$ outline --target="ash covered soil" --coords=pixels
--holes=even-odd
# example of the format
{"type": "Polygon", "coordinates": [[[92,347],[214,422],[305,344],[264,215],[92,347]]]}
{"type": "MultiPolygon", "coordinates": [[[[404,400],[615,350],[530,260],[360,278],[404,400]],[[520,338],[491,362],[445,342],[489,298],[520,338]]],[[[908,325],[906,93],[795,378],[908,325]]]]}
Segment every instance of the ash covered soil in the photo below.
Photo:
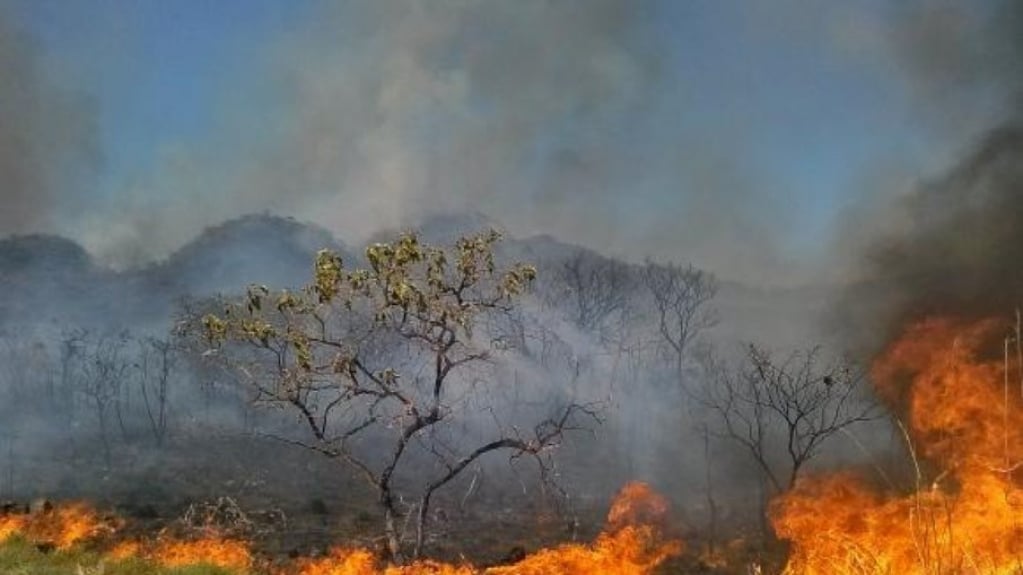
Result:
{"type": "MultiPolygon", "coordinates": [[[[370,549],[385,557],[381,514],[372,489],[342,465],[269,438],[177,438],[155,451],[151,445],[119,446],[108,465],[94,453],[76,453],[73,445],[66,446],[66,456],[19,461],[15,469],[34,470],[32,486],[3,501],[6,513],[36,512],[69,501],[86,501],[118,525],[113,540],[150,540],[163,534],[185,539],[207,535],[248,541],[259,566],[286,565],[297,558],[325,556],[333,546],[370,549]],[[258,453],[263,463],[253,464],[252,453],[258,453]]],[[[466,477],[435,498],[424,555],[446,562],[484,567],[514,563],[528,554],[565,543],[589,543],[599,535],[605,524],[612,494],[562,496],[539,488],[524,469],[501,473],[492,469],[466,477]]],[[[741,536],[718,544],[713,558],[707,552],[706,534],[687,525],[677,507],[668,515],[666,531],[686,543],[686,552],[663,563],[657,573],[745,573],[746,565],[770,555],[772,551],[749,546],[741,536]]],[[[51,546],[41,545],[42,552],[52,552],[51,546]]]]}

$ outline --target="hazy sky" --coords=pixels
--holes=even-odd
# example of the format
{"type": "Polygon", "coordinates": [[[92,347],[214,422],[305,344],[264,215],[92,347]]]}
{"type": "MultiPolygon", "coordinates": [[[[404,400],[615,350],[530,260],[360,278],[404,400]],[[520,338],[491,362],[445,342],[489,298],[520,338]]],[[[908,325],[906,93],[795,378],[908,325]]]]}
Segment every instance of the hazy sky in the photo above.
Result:
{"type": "Polygon", "coordinates": [[[356,0],[0,0],[0,65],[5,75],[0,107],[13,135],[0,136],[0,193],[10,217],[0,217],[0,234],[50,230],[78,239],[102,259],[122,266],[163,256],[207,226],[246,212],[271,210],[324,224],[352,243],[424,211],[476,210],[488,214],[518,234],[549,233],[617,255],[693,261],[726,277],[764,283],[799,283],[837,275],[835,235],[871,226],[861,205],[905,189],[920,176],[936,172],[999,115],[1000,94],[984,77],[999,75],[984,44],[1003,2],[584,0],[580,1],[356,0]]]}

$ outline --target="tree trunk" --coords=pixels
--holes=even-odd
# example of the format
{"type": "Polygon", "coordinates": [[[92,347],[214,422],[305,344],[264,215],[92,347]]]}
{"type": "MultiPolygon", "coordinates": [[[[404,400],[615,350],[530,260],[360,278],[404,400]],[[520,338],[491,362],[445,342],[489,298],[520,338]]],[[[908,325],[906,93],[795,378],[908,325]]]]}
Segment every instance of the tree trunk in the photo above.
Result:
{"type": "Polygon", "coordinates": [[[106,411],[104,407],[97,402],[97,409],[100,431],[101,439],[103,450],[104,462],[107,468],[111,467],[112,463],[112,455],[108,436],[106,411]]]}
{"type": "Polygon", "coordinates": [[[770,488],[768,483],[768,479],[765,475],[761,475],[760,481],[758,483],[758,503],[760,508],[758,515],[761,533],[764,541],[770,540],[773,532],[768,517],[768,513],[770,498],[770,488]]]}
{"type": "Polygon", "coordinates": [[[397,514],[389,487],[384,486],[380,488],[381,492],[380,499],[381,503],[384,508],[385,522],[385,533],[387,544],[387,553],[390,555],[389,560],[395,564],[399,564],[403,562],[401,546],[401,539],[397,523],[397,514]]]}
{"type": "Polygon", "coordinates": [[[426,528],[428,520],[428,513],[432,491],[429,491],[422,497],[417,514],[415,543],[413,551],[413,558],[418,559],[421,555],[425,539],[426,528]]]}

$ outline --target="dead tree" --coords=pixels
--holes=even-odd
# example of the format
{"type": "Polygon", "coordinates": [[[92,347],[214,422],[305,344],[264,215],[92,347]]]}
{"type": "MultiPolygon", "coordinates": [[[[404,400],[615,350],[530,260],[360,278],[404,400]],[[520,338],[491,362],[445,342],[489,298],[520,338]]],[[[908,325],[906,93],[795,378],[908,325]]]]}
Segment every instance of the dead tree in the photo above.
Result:
{"type": "Polygon", "coordinates": [[[109,466],[112,461],[110,441],[110,423],[111,415],[115,416],[123,437],[127,438],[127,431],[124,424],[122,402],[122,389],[130,367],[125,351],[128,337],[125,333],[110,335],[101,335],[85,339],[83,352],[79,355],[78,380],[78,391],[95,410],[105,462],[109,466]]]}
{"type": "Polygon", "coordinates": [[[34,342],[22,335],[4,334],[0,339],[0,364],[3,370],[1,379],[12,405],[18,405],[22,410],[27,407],[40,408],[50,396],[43,393],[44,387],[42,378],[47,376],[49,369],[40,359],[45,359],[45,350],[40,352],[41,344],[34,342]]]}
{"type": "Polygon", "coordinates": [[[65,417],[74,418],[74,413],[75,380],[78,363],[83,352],[88,335],[88,331],[78,328],[73,329],[67,328],[61,332],[59,343],[59,391],[58,396],[61,400],[61,412],[65,417]]]}
{"type": "Polygon", "coordinates": [[[691,345],[703,332],[717,324],[717,313],[708,305],[717,293],[717,282],[713,276],[692,266],[682,267],[675,264],[660,265],[647,260],[643,270],[643,280],[652,297],[657,328],[660,338],[680,385],[683,381],[687,359],[691,345]]]}
{"type": "Polygon", "coordinates": [[[137,372],[137,381],[149,427],[157,446],[162,446],[166,438],[168,426],[168,411],[170,382],[177,363],[176,351],[169,340],[148,337],[138,341],[138,359],[135,365],[137,372]]]}
{"type": "Polygon", "coordinates": [[[498,409],[489,410],[491,440],[473,446],[462,433],[470,404],[477,414],[486,398],[472,370],[485,367],[497,351],[492,336],[480,328],[486,315],[507,312],[535,277],[534,268],[519,264],[498,270],[492,250],[499,234],[491,232],[460,239],[452,248],[424,245],[410,233],[391,243],[372,245],[365,253],[370,269],[348,271],[334,252],[322,251],[317,255],[312,285],[302,291],[273,293],[261,286],[250,288],[244,302],[228,307],[223,314],[203,316],[201,330],[224,360],[232,362],[255,391],[258,401],[291,409],[305,425],[308,439],[277,438],[347,463],[376,490],[384,518],[387,547],[393,560],[401,561],[404,555],[402,519],[415,519],[415,535],[410,555],[421,554],[432,495],[485,455],[503,450],[515,458],[534,457],[543,476],[549,468],[549,456],[567,431],[588,425],[597,415],[589,406],[572,404],[556,408],[529,431],[502,421],[498,409]],[[434,464],[416,466],[417,486],[410,489],[396,479],[403,465],[416,456],[434,464]],[[416,501],[411,516],[403,501],[416,501]]]}
{"type": "Polygon", "coordinates": [[[608,323],[617,316],[624,313],[630,302],[629,296],[632,290],[633,277],[627,264],[582,250],[579,250],[558,264],[551,266],[550,285],[545,295],[551,304],[566,308],[571,321],[581,329],[602,334],[609,327],[608,323]]]}
{"type": "Polygon", "coordinates": [[[790,489],[808,463],[821,453],[822,445],[855,424],[875,419],[876,412],[863,383],[863,372],[846,361],[824,361],[819,347],[791,353],[779,361],[761,347],[750,345],[743,361],[737,369],[730,369],[719,361],[707,370],[712,374],[696,397],[708,412],[718,435],[741,446],[746,450],[775,494],[790,489]]]}

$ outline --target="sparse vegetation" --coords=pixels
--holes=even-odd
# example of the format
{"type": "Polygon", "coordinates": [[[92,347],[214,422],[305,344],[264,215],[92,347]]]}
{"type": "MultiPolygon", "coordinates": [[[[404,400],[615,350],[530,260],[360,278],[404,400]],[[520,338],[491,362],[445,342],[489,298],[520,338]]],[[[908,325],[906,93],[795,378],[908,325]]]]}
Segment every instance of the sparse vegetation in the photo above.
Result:
{"type": "Polygon", "coordinates": [[[395,561],[422,553],[433,495],[482,458],[496,451],[507,451],[513,460],[527,456],[537,462],[542,480],[554,481],[552,454],[568,432],[583,429],[599,421],[595,406],[566,401],[547,405],[547,414],[531,423],[508,420],[502,407],[486,398],[496,376],[482,372],[500,350],[500,339],[481,325],[485,317],[509,312],[537,274],[531,265],[498,266],[493,249],[500,236],[492,231],[462,238],[446,249],[425,244],[414,234],[405,234],[392,243],[378,243],[365,250],[369,269],[346,270],[340,257],[328,250],[317,254],[312,283],[305,290],[272,292],[264,286],[252,286],[243,302],[229,305],[223,312],[191,319],[193,331],[200,326],[214,353],[254,390],[257,402],[294,411],[307,428],[307,439],[275,434],[276,438],[345,463],[376,490],[383,513],[388,552],[395,561]],[[406,548],[406,532],[410,519],[414,533],[410,549],[406,548]],[[400,474],[414,464],[414,478],[400,474]]]}
{"type": "MultiPolygon", "coordinates": [[[[798,521],[776,515],[800,505],[842,503],[815,492],[809,471],[839,435],[875,415],[864,375],[849,361],[827,361],[819,349],[771,352],[755,344],[739,356],[715,360],[718,282],[700,269],[668,264],[625,265],[582,250],[544,262],[540,269],[506,262],[495,233],[467,236],[450,246],[432,246],[411,233],[367,249],[364,269],[348,269],[334,251],[317,254],[309,287],[277,291],[254,285],[244,294],[185,300],[173,332],[126,331],[110,325],[3,333],[0,414],[26,431],[0,437],[3,505],[22,509],[21,494],[40,464],[28,446],[55,445],[54,476],[67,478],[46,494],[92,489],[142,537],[171,532],[173,541],[219,537],[242,546],[248,575],[273,573],[272,565],[335,557],[338,542],[361,550],[372,570],[387,564],[413,565],[416,557],[485,566],[515,562],[537,550],[572,541],[596,541],[605,499],[589,496],[602,485],[677,470],[674,460],[701,461],[685,481],[668,486],[684,508],[671,527],[685,534],[691,552],[663,562],[660,573],[779,573],[790,555],[775,535],[794,536],[805,547],[798,521]],[[583,449],[562,449],[566,433],[579,430],[583,449]],[[598,406],[586,401],[607,391],[615,400],[598,406]],[[736,503],[736,486],[746,486],[749,499],[736,503]],[[722,480],[735,469],[747,469],[743,478],[722,480]],[[533,277],[552,270],[534,292],[533,277]],[[605,415],[612,425],[595,425],[605,415]]],[[[114,561],[97,545],[60,550],[14,538],[0,545],[0,572],[88,575],[171,575],[227,573],[214,567],[166,568],[149,549],[136,560],[114,561]]],[[[940,491],[954,472],[927,479],[946,506],[929,515],[928,496],[918,487],[913,512],[933,523],[928,544],[948,550],[936,520],[962,521],[952,503],[962,494],[940,491]]],[[[991,467],[1023,459],[1006,453],[1014,438],[1003,432],[991,467]]],[[[854,483],[824,482],[835,491],[867,498],[870,491],[854,483]]],[[[935,456],[921,454],[924,478],[935,456]]],[[[905,434],[918,436],[907,419],[905,434]]]]}
{"type": "Polygon", "coordinates": [[[216,567],[199,565],[173,568],[165,567],[140,559],[128,559],[121,561],[111,561],[98,553],[80,550],[56,552],[43,552],[34,544],[19,538],[12,538],[0,543],[0,571],[6,575],[245,575],[240,573],[216,567]]]}
{"type": "Polygon", "coordinates": [[[869,422],[877,416],[876,407],[863,384],[864,373],[849,361],[823,359],[820,347],[790,353],[780,359],[759,346],[749,344],[745,359],[734,369],[720,362],[709,363],[708,370],[711,375],[696,394],[696,398],[708,412],[711,429],[727,440],[738,444],[748,453],[768,484],[772,496],[792,488],[809,462],[820,455],[825,444],[835,436],[858,424],[869,422]]]}

